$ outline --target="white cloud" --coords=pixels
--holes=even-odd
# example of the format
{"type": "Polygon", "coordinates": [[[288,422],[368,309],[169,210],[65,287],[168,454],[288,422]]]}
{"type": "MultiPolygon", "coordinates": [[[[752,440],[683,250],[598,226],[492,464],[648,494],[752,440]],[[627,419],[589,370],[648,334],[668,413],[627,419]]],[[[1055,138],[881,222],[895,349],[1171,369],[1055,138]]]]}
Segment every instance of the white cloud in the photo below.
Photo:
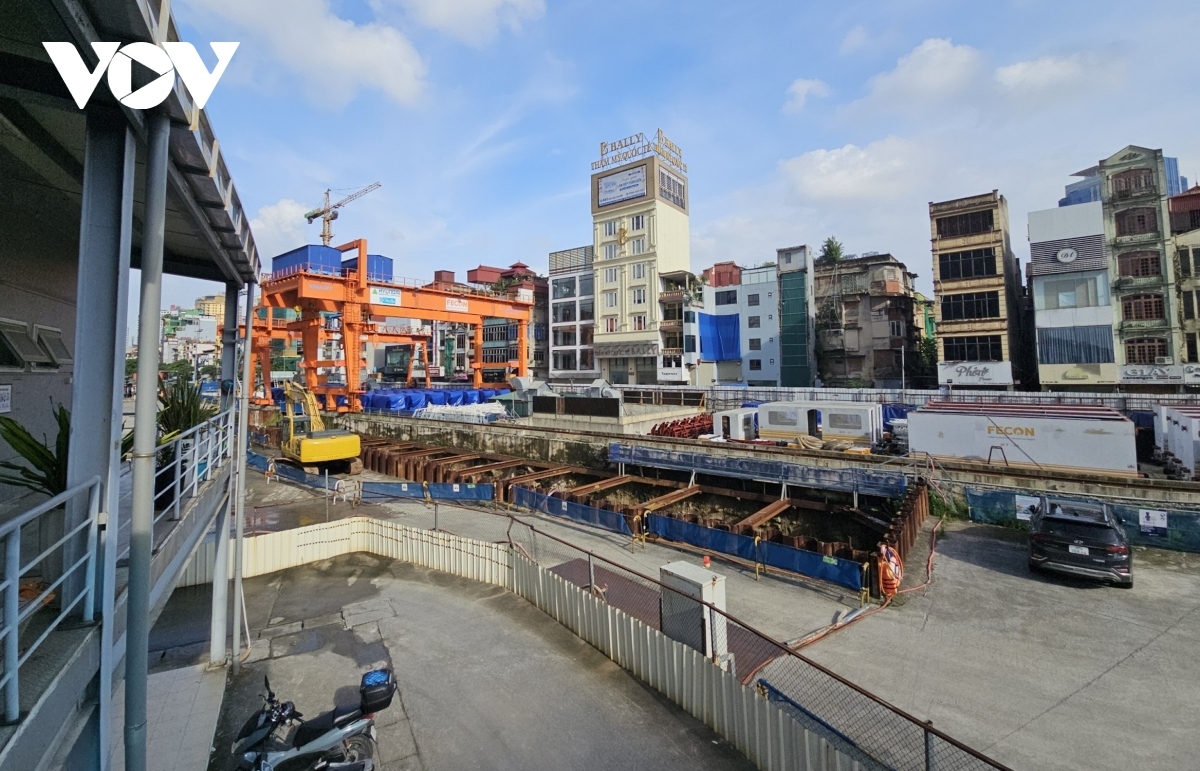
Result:
{"type": "Polygon", "coordinates": [[[942,101],[962,95],[982,79],[986,67],[982,53],[967,45],[954,45],[949,39],[931,38],[924,41],[909,53],[899,59],[894,69],[876,76],[870,82],[870,93],[866,100],[875,106],[890,109],[919,108],[923,105],[942,101]]]}
{"type": "Polygon", "coordinates": [[[855,26],[848,31],[841,43],[839,49],[839,54],[846,55],[854,53],[865,47],[868,41],[868,36],[864,27],[860,26],[855,26]]]}
{"type": "Polygon", "coordinates": [[[995,71],[995,81],[998,91],[1011,101],[1030,108],[1036,108],[1079,100],[1103,91],[1113,91],[1124,82],[1124,62],[1122,58],[1110,57],[1100,58],[1084,52],[1063,57],[1048,56],[1000,67],[995,71]]]}
{"type": "Polygon", "coordinates": [[[316,240],[316,233],[307,224],[303,215],[312,208],[291,199],[282,199],[276,203],[261,207],[250,223],[251,228],[260,257],[265,269],[274,256],[316,240]]]}
{"type": "Polygon", "coordinates": [[[923,176],[919,171],[923,165],[926,153],[920,144],[892,136],[860,147],[851,143],[839,148],[814,150],[781,162],[780,167],[796,193],[802,198],[816,201],[827,200],[851,201],[896,198],[911,192],[912,181],[923,176]]]}
{"type": "Polygon", "coordinates": [[[788,100],[783,107],[784,113],[800,113],[803,109],[809,96],[824,97],[830,95],[829,87],[824,82],[814,79],[796,79],[787,90],[788,100]]]}
{"type": "Polygon", "coordinates": [[[437,30],[470,45],[481,45],[491,40],[502,27],[519,32],[523,22],[539,19],[545,12],[545,0],[400,0],[401,4],[423,25],[437,30]]]}
{"type": "Polygon", "coordinates": [[[195,16],[214,15],[220,18],[223,29],[230,35],[250,36],[250,40],[239,49],[239,54],[281,65],[297,77],[312,100],[324,105],[343,106],[355,97],[360,88],[377,89],[394,101],[406,104],[414,102],[421,94],[426,69],[419,54],[404,34],[394,27],[379,23],[358,24],[335,15],[328,0],[208,0],[202,4],[197,0],[189,0],[189,10],[195,16]]]}

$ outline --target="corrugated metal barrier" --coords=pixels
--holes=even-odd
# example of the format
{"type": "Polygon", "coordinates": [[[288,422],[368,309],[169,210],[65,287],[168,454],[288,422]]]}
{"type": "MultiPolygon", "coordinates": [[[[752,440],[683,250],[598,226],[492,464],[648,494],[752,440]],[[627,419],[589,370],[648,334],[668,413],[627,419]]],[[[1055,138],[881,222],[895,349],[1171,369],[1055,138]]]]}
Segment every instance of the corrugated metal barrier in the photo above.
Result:
{"type": "Polygon", "coordinates": [[[608,447],[608,458],[610,462],[705,473],[722,476],[782,483],[806,487],[844,491],[891,498],[902,498],[907,488],[907,479],[902,471],[853,468],[838,469],[807,466],[776,460],[718,456],[612,443],[608,447]]]}

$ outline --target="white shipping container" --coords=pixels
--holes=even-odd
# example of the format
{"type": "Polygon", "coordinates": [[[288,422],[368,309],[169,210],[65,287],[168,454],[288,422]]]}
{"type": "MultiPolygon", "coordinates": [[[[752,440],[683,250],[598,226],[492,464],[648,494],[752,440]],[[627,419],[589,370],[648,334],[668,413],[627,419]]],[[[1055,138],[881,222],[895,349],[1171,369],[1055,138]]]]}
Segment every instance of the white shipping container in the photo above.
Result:
{"type": "Polygon", "coordinates": [[[1196,475],[1197,460],[1200,460],[1200,410],[1194,407],[1184,408],[1169,407],[1164,410],[1163,421],[1165,428],[1164,434],[1170,451],[1179,463],[1192,476],[1196,475]]]}
{"type": "Polygon", "coordinates": [[[980,461],[999,466],[1005,465],[1087,472],[1092,471],[1133,475],[1138,474],[1134,424],[1129,420],[970,414],[917,410],[908,414],[910,452],[942,458],[980,461]]]}
{"type": "Polygon", "coordinates": [[[727,439],[752,440],[757,438],[757,408],[738,408],[731,410],[723,411],[714,413],[714,433],[727,439]]]}

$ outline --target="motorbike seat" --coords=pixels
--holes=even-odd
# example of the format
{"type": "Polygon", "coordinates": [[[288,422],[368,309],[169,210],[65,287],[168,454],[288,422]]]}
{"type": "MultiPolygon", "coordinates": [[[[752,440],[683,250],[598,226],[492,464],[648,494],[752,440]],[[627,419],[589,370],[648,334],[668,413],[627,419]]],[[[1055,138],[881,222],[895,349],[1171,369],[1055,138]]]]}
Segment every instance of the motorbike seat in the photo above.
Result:
{"type": "Polygon", "coordinates": [[[292,742],[294,747],[300,747],[318,738],[324,734],[334,729],[343,727],[361,716],[361,711],[357,705],[338,706],[333,710],[322,713],[309,720],[303,721],[296,729],[292,742]]]}

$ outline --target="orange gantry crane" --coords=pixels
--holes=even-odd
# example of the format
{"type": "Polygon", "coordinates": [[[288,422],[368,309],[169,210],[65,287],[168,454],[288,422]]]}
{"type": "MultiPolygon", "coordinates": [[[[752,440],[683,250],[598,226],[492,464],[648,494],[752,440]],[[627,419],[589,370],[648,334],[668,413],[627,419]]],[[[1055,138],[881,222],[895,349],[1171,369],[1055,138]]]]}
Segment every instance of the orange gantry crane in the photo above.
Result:
{"type": "Polygon", "coordinates": [[[260,307],[266,307],[265,320],[252,318],[251,345],[260,362],[266,401],[270,402],[271,339],[301,338],[303,350],[300,366],[305,386],[322,400],[327,410],[360,412],[359,396],[364,392],[362,372],[367,366],[362,352],[364,343],[410,344],[421,349],[429,386],[431,335],[425,328],[394,328],[383,325],[387,317],[473,325],[474,341],[471,366],[476,389],[482,386],[483,321],[488,318],[506,319],[518,323],[517,359],[506,363],[521,376],[528,376],[528,331],[534,303],[532,295],[525,296],[515,287],[505,295],[455,284],[417,282],[410,280],[377,281],[368,276],[367,239],[359,239],[334,247],[340,252],[357,252],[356,266],[343,270],[341,275],[298,270],[278,278],[266,277],[262,280],[260,307]],[[272,318],[272,308],[294,308],[300,311],[300,319],[279,326],[272,318]],[[324,360],[320,358],[326,342],[340,336],[344,359],[324,360]],[[332,383],[318,369],[345,368],[345,383],[332,383]],[[344,404],[338,405],[338,396],[345,396],[344,404]]]}

